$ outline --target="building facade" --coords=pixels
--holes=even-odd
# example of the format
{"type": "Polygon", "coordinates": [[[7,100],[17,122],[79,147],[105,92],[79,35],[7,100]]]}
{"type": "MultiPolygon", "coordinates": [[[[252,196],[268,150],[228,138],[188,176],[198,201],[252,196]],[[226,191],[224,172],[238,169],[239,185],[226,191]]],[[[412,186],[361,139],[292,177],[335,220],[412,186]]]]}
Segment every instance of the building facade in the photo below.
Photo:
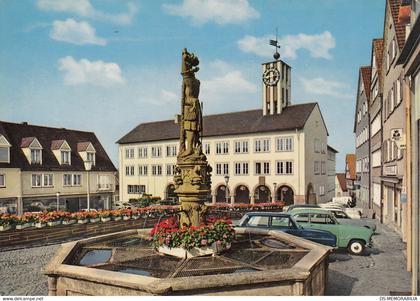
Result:
{"type": "Polygon", "coordinates": [[[403,97],[403,71],[402,66],[396,63],[401,50],[404,46],[405,34],[405,27],[399,23],[398,18],[400,4],[398,0],[388,0],[386,4],[385,20],[384,25],[384,38],[382,71],[383,83],[382,114],[382,162],[383,170],[381,179],[382,181],[383,221],[400,232],[404,241],[406,240],[406,220],[407,210],[406,201],[401,198],[401,194],[406,188],[406,184],[405,170],[406,166],[405,159],[405,147],[397,143],[397,139],[405,135],[406,131],[406,122],[405,101],[403,97]]]}
{"type": "Polygon", "coordinates": [[[115,178],[116,170],[114,166],[94,133],[30,125],[26,123],[20,124],[0,121],[0,210],[4,212],[15,212],[20,213],[28,211],[57,210],[76,211],[87,207],[88,194],[90,199],[89,207],[99,209],[110,208],[115,187],[115,178]]]}
{"type": "MultiPolygon", "coordinates": [[[[257,203],[283,200],[288,204],[325,202],[330,199],[330,190],[328,178],[328,160],[327,138],[328,134],[318,103],[291,105],[291,68],[281,60],[263,64],[262,89],[262,109],[205,116],[203,118],[203,150],[212,168],[212,189],[207,201],[217,203],[257,203]]],[[[119,140],[120,198],[123,202],[140,197],[143,192],[164,198],[175,197],[174,191],[173,174],[178,149],[179,127],[176,119],[146,123],[142,123],[119,140]]],[[[335,155],[331,155],[330,160],[335,162],[335,155]]]]}
{"type": "Polygon", "coordinates": [[[355,192],[356,202],[357,206],[363,208],[365,212],[370,209],[370,133],[370,116],[369,112],[370,90],[371,70],[371,66],[364,66],[359,69],[358,91],[357,94],[355,115],[354,130],[356,137],[356,149],[355,153],[356,159],[356,179],[355,183],[356,187],[355,192]]]}
{"type": "Polygon", "coordinates": [[[407,224],[407,260],[408,268],[412,273],[412,295],[419,295],[420,289],[420,272],[419,265],[420,261],[419,224],[419,211],[420,199],[419,195],[420,183],[419,170],[420,172],[420,161],[419,157],[420,149],[420,51],[420,18],[418,18],[420,11],[420,1],[413,0],[407,1],[400,7],[399,16],[399,23],[406,28],[406,38],[404,46],[401,51],[397,63],[403,67],[404,81],[404,95],[407,113],[406,124],[407,128],[406,133],[406,143],[407,149],[406,154],[407,200],[407,220],[410,220],[407,224]]]}
{"type": "Polygon", "coordinates": [[[352,197],[352,199],[355,199],[356,195],[356,190],[357,192],[358,187],[356,183],[356,158],[355,154],[346,154],[345,163],[345,168],[346,186],[348,191],[348,195],[352,197]]]}
{"type": "Polygon", "coordinates": [[[328,194],[327,201],[331,201],[336,195],[336,155],[338,151],[328,145],[327,148],[327,165],[328,185],[328,194]]]}
{"type": "Polygon", "coordinates": [[[383,38],[380,39],[375,39],[372,41],[371,60],[371,70],[370,93],[369,109],[370,127],[369,139],[370,149],[370,167],[371,189],[370,194],[371,198],[370,202],[372,213],[367,216],[374,216],[382,221],[382,184],[381,180],[382,170],[382,134],[382,111],[383,83],[382,68],[383,46],[383,38]]]}
{"type": "Polygon", "coordinates": [[[349,196],[348,189],[347,191],[346,174],[344,173],[336,173],[335,180],[335,197],[349,196]]]}

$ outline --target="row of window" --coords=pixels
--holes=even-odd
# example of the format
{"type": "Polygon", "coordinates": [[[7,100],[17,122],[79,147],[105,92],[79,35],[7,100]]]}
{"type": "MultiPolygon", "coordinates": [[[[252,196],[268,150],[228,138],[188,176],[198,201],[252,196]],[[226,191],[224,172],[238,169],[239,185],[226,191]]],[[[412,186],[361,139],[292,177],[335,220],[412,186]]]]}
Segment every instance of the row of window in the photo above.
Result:
{"type": "Polygon", "coordinates": [[[368,131],[368,127],[365,127],[359,134],[356,138],[356,147],[358,147],[365,143],[367,140],[368,142],[369,136],[368,131]]]}
{"type": "Polygon", "coordinates": [[[364,100],[362,107],[358,112],[357,117],[357,123],[361,123],[359,122],[361,121],[363,116],[368,112],[367,102],[365,101],[364,100]]]}
{"type": "MultiPolygon", "coordinates": [[[[293,137],[277,137],[275,140],[275,150],[278,152],[289,152],[293,151],[293,137]]],[[[271,146],[271,138],[266,138],[262,139],[258,139],[254,140],[254,147],[253,149],[255,153],[266,152],[270,152],[271,146]]],[[[238,140],[234,142],[234,154],[249,153],[249,140],[238,140]]],[[[215,147],[215,154],[229,154],[230,142],[228,141],[223,141],[221,142],[216,142],[215,147]]],[[[177,145],[168,145],[166,148],[166,157],[173,157],[177,155],[177,145]]],[[[162,157],[162,146],[151,146],[151,157],[162,157]]],[[[148,146],[137,148],[138,158],[148,158],[148,146]]],[[[125,159],[135,159],[135,147],[125,148],[125,159]]],[[[204,143],[203,146],[204,152],[207,156],[211,154],[211,143],[204,143]]],[[[321,151],[325,154],[325,147],[317,147],[319,153],[321,151]]]]}
{"type": "Polygon", "coordinates": [[[399,160],[403,158],[403,151],[397,146],[396,142],[389,139],[385,141],[384,142],[382,148],[382,153],[383,159],[382,157],[383,162],[391,162],[395,160],[399,160]]]}
{"type": "Polygon", "coordinates": [[[397,106],[402,102],[403,98],[403,80],[402,78],[398,78],[393,84],[392,88],[389,90],[386,96],[383,100],[383,104],[384,120],[388,120],[387,119],[392,113],[397,106]]]}
{"type": "Polygon", "coordinates": [[[327,145],[323,142],[322,142],[318,139],[314,139],[314,152],[316,153],[320,153],[325,154],[327,149],[327,145]]]}
{"type": "Polygon", "coordinates": [[[356,162],[356,172],[359,173],[365,172],[369,172],[369,159],[370,158],[366,157],[362,159],[358,159],[356,162]]]}
{"type": "MultiPolygon", "coordinates": [[[[293,161],[287,160],[282,161],[275,161],[276,170],[276,174],[281,175],[292,175],[294,171],[294,165],[293,161]]],[[[264,162],[255,162],[254,169],[254,173],[257,175],[268,175],[271,173],[270,168],[270,161],[266,161],[264,162]]],[[[250,169],[249,162],[234,162],[234,175],[249,175],[250,169]]],[[[231,165],[228,163],[216,163],[215,166],[214,171],[216,175],[229,175],[230,173],[229,166],[231,165]]],[[[154,165],[150,165],[151,171],[151,176],[161,176],[163,171],[162,165],[156,164],[154,165]]],[[[149,172],[149,165],[138,165],[138,176],[147,176],[149,172]]],[[[135,165],[125,166],[125,176],[135,176],[135,165]]],[[[176,164],[166,164],[166,175],[170,176],[174,174],[176,164]]],[[[325,161],[324,164],[325,167],[325,161]]]]}
{"type": "MultiPolygon", "coordinates": [[[[32,174],[31,177],[31,183],[32,187],[53,187],[54,185],[54,178],[53,174],[32,174]]],[[[81,182],[82,176],[81,174],[64,174],[63,177],[63,186],[81,186],[81,182]]],[[[2,180],[5,181],[5,179],[2,180]]]]}

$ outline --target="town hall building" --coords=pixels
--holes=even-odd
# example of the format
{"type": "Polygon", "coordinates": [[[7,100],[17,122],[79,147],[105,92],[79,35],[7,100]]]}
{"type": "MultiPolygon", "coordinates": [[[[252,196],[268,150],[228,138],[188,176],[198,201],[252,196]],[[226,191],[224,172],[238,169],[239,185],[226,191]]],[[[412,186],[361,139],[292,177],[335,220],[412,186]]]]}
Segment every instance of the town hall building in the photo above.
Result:
{"type": "MultiPolygon", "coordinates": [[[[291,104],[291,67],[276,57],[274,61],[262,64],[262,108],[259,109],[203,116],[203,136],[202,140],[203,150],[212,169],[212,178],[211,193],[208,197],[208,202],[219,203],[261,203],[284,200],[287,204],[328,202],[334,194],[334,185],[329,183],[329,173],[335,174],[335,157],[336,151],[327,145],[328,131],[318,103],[291,104]]],[[[176,197],[174,191],[173,175],[178,151],[179,135],[179,125],[176,119],[142,123],[118,140],[119,148],[120,200],[124,202],[140,197],[144,192],[164,199],[176,197]]]]}

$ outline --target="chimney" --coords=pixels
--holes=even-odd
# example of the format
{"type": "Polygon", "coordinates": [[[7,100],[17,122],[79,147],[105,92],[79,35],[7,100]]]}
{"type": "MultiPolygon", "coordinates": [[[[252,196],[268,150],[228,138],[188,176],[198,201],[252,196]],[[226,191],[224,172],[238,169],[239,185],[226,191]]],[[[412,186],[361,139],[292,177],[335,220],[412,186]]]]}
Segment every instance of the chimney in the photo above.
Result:
{"type": "Polygon", "coordinates": [[[23,125],[28,125],[28,122],[25,121],[25,122],[20,123],[23,125]]]}

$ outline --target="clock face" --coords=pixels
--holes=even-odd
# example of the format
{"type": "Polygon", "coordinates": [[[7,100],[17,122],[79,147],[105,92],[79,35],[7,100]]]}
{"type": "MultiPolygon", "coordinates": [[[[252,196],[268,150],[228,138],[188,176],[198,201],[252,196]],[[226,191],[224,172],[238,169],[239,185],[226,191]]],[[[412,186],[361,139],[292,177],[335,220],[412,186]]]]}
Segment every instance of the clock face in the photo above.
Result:
{"type": "Polygon", "coordinates": [[[263,81],[266,85],[271,86],[273,86],[277,84],[280,79],[280,72],[275,68],[268,68],[263,74],[263,81]]]}

